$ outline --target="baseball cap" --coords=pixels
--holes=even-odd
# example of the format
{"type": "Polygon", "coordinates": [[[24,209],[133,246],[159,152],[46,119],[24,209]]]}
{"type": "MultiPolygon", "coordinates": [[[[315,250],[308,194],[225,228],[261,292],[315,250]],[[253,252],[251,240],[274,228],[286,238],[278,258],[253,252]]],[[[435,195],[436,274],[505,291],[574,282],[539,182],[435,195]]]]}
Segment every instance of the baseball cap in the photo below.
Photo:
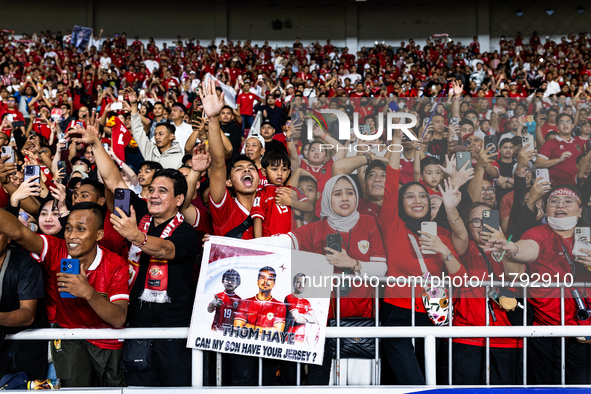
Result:
{"type": "Polygon", "coordinates": [[[265,142],[263,137],[259,134],[252,134],[246,139],[254,138],[258,139],[261,144],[262,148],[265,148],[265,142]]]}
{"type": "Polygon", "coordinates": [[[272,125],[269,119],[264,119],[261,123],[261,127],[265,125],[269,125],[273,126],[272,125]]]}
{"type": "Polygon", "coordinates": [[[75,156],[77,157],[72,158],[71,163],[73,165],[74,165],[79,162],[81,162],[85,164],[90,168],[92,167],[92,165],[88,159],[81,157],[75,156]]]}
{"type": "Polygon", "coordinates": [[[377,167],[383,169],[385,172],[386,170],[386,163],[380,160],[374,160],[370,162],[366,169],[365,174],[366,179],[368,175],[372,169],[377,167]]]}

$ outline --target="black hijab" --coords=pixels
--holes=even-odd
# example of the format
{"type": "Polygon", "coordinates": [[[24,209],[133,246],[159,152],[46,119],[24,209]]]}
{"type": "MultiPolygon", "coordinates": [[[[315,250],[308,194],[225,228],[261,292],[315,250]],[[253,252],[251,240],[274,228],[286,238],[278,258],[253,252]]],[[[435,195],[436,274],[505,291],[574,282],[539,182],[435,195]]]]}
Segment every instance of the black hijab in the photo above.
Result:
{"type": "Polygon", "coordinates": [[[418,182],[408,182],[402,186],[399,192],[398,204],[399,216],[403,221],[408,229],[414,233],[418,235],[418,233],[421,229],[421,223],[427,221],[431,221],[431,210],[430,201],[427,202],[427,207],[428,209],[426,214],[423,218],[419,219],[414,219],[407,215],[404,209],[403,198],[405,192],[410,186],[417,185],[421,187],[427,195],[429,194],[425,186],[418,182]]]}

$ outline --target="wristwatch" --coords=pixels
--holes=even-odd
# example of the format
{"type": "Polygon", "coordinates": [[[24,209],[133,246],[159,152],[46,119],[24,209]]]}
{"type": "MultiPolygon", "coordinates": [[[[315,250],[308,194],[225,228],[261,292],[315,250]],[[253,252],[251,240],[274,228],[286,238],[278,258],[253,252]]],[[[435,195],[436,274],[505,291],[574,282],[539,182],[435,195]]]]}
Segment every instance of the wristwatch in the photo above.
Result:
{"type": "Polygon", "coordinates": [[[442,259],[445,261],[443,262],[448,262],[452,260],[453,260],[453,254],[450,252],[448,255],[444,256],[442,256],[442,259]]]}

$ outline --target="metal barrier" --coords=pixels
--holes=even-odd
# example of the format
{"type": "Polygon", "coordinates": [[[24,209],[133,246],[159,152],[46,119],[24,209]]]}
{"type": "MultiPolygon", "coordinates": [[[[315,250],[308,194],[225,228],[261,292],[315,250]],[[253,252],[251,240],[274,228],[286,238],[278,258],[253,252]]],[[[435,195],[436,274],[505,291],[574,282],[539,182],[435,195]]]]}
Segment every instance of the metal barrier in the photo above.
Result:
{"type": "MultiPolygon", "coordinates": [[[[376,338],[376,346],[380,338],[425,338],[425,379],[428,386],[436,386],[436,338],[486,338],[486,384],[490,385],[489,337],[519,337],[524,339],[523,358],[524,378],[523,385],[527,384],[526,376],[527,356],[527,338],[544,337],[558,337],[562,339],[561,357],[562,385],[565,385],[565,337],[584,337],[590,334],[590,326],[564,326],[564,287],[591,287],[590,283],[553,283],[549,288],[557,287],[561,288],[561,326],[462,326],[428,327],[414,326],[414,309],[412,315],[412,326],[405,327],[326,327],[326,338],[340,338],[363,337],[376,338]]],[[[128,328],[120,330],[110,329],[32,329],[5,336],[7,340],[100,339],[183,339],[188,337],[189,328],[179,327],[169,328],[157,327],[155,328],[128,328]]],[[[203,351],[192,348],[192,387],[203,387],[203,351]]],[[[524,287],[524,302],[527,304],[527,287],[546,288],[546,286],[533,286],[519,282],[510,285],[503,283],[507,287],[524,287]]],[[[449,341],[449,385],[452,385],[451,376],[452,354],[451,349],[452,341],[449,341]]],[[[219,356],[217,362],[217,384],[221,385],[220,373],[221,367],[219,356]]],[[[376,287],[375,307],[377,317],[379,308],[378,296],[380,288],[376,287]]],[[[262,385],[262,368],[259,368],[259,385],[262,385]]],[[[487,291],[491,284],[500,286],[501,282],[486,283],[487,291]]],[[[453,305],[453,291],[450,291],[450,304],[453,305]]],[[[379,363],[378,346],[376,347],[376,362],[379,363]]],[[[376,370],[375,382],[379,384],[378,374],[376,370]]],[[[337,346],[337,364],[339,361],[339,351],[337,346]]],[[[337,306],[337,318],[341,309],[337,306]]],[[[527,306],[525,305],[524,318],[527,312],[527,306]]],[[[387,279],[380,278],[380,283],[387,279]]],[[[336,385],[340,384],[337,376],[336,385]]],[[[299,367],[298,369],[298,386],[299,384],[299,367]]],[[[263,362],[259,357],[259,365],[263,362]]],[[[486,299],[488,303],[488,290],[486,299]]],[[[487,324],[489,324],[487,312],[487,324]]]]}

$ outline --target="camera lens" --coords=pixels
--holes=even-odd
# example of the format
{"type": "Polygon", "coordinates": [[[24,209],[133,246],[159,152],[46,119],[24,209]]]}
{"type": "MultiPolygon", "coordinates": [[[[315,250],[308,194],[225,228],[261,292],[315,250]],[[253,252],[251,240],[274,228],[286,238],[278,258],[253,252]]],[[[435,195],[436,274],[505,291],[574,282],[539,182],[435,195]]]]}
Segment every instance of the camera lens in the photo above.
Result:
{"type": "Polygon", "coordinates": [[[577,312],[577,318],[582,321],[588,320],[590,316],[590,311],[587,309],[579,309],[577,312]]]}

